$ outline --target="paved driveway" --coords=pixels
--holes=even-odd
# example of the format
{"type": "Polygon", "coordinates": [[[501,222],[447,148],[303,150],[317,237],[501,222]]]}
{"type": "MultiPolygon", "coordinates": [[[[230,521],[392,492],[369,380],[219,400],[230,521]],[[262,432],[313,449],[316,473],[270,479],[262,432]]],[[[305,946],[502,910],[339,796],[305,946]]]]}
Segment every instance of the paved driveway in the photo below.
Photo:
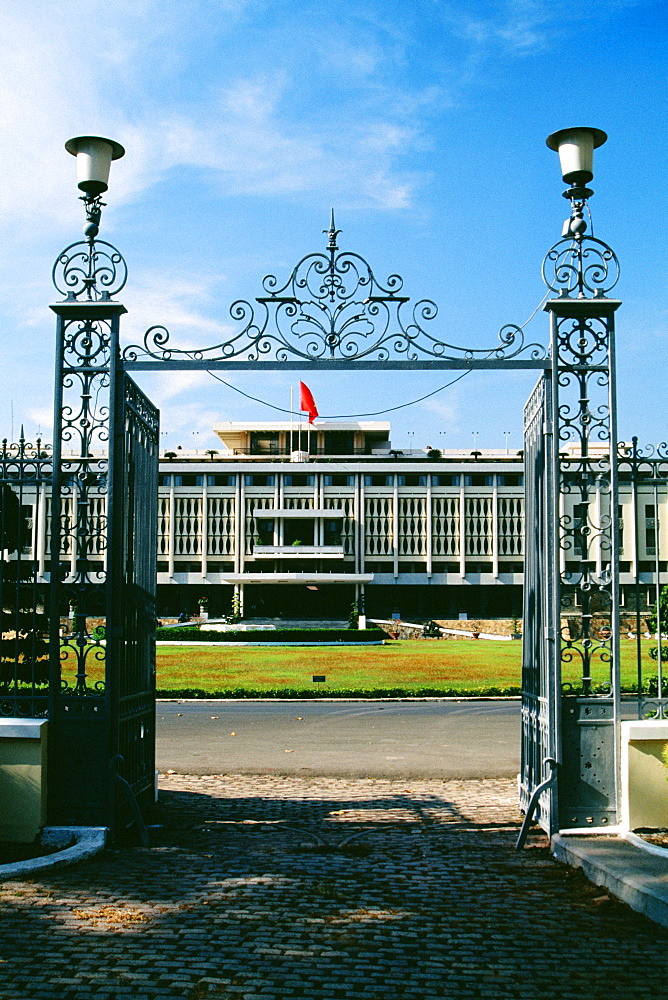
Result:
{"type": "Polygon", "coordinates": [[[159,702],[157,708],[157,766],[163,771],[172,770],[182,773],[289,774],[293,775],[462,778],[515,776],[519,769],[520,731],[520,701],[342,702],[159,702]]]}
{"type": "Polygon", "coordinates": [[[278,1000],[362,1000],[468,998],[547,1000],[656,1000],[664,995],[668,976],[668,932],[647,922],[551,858],[541,836],[530,850],[517,854],[512,847],[517,828],[514,781],[460,781],[271,777],[191,777],[176,775],[163,778],[161,817],[166,827],[154,832],[155,848],[112,851],[79,866],[0,886],[0,997],[4,1000],[278,1000]]]}

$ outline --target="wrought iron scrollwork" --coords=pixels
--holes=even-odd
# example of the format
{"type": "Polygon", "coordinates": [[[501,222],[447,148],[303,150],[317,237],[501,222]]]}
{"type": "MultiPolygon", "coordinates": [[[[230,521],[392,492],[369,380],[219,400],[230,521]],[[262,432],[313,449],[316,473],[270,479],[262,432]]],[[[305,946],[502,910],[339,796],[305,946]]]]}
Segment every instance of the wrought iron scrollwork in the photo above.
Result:
{"type": "Polygon", "coordinates": [[[633,437],[630,443],[619,443],[617,449],[617,465],[621,482],[627,492],[625,510],[630,516],[635,557],[627,569],[633,576],[633,596],[625,613],[629,637],[635,639],[635,651],[639,718],[668,719],[668,675],[665,637],[668,630],[665,613],[665,604],[661,596],[665,554],[662,550],[660,509],[668,488],[668,443],[664,442],[654,445],[639,446],[637,437],[633,437]],[[643,643],[643,635],[654,638],[652,646],[648,647],[643,643]],[[651,572],[654,578],[651,585],[640,575],[651,572]]]}
{"type": "Polygon", "coordinates": [[[542,272],[545,283],[553,291],[563,296],[587,297],[588,294],[597,297],[603,297],[614,288],[619,279],[620,270],[618,260],[612,249],[605,243],[591,236],[581,236],[562,239],[549,250],[543,262],[542,272]]]}
{"type": "Polygon", "coordinates": [[[497,343],[490,347],[475,349],[452,344],[427,328],[437,318],[438,306],[426,298],[413,303],[403,292],[403,279],[395,273],[380,283],[368,262],[357,253],[339,250],[335,225],[332,217],[327,250],[303,256],[283,283],[272,273],[262,280],[263,293],[253,301],[237,300],[230,306],[230,316],[239,328],[226,339],[209,347],[190,349],[171,346],[169,331],[161,325],[148,329],[141,344],[128,345],[122,354],[125,361],[155,359],[161,361],[286,361],[293,358],[308,361],[346,360],[393,361],[497,359],[508,360],[522,355],[533,360],[545,357],[545,347],[538,343],[527,343],[522,327],[509,323],[500,330],[497,343]]]}
{"type": "Polygon", "coordinates": [[[126,263],[121,253],[113,245],[101,240],[90,239],[73,243],[60,253],[54,265],[52,273],[53,283],[57,290],[71,299],[93,301],[108,300],[120,292],[126,283],[128,274],[126,263]]]}

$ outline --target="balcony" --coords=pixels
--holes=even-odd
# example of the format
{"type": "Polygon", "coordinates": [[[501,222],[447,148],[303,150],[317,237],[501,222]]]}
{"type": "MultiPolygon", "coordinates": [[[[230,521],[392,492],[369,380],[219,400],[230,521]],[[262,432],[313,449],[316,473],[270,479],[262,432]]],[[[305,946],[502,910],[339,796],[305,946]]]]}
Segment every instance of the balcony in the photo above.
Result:
{"type": "Polygon", "coordinates": [[[346,517],[346,513],[342,510],[338,509],[320,508],[291,508],[260,509],[254,512],[256,519],[276,518],[301,519],[321,518],[330,519],[338,519],[346,517]]]}
{"type": "Polygon", "coordinates": [[[306,558],[343,558],[345,553],[342,545],[266,545],[256,544],[253,548],[252,556],[259,558],[301,559],[306,558]]]}

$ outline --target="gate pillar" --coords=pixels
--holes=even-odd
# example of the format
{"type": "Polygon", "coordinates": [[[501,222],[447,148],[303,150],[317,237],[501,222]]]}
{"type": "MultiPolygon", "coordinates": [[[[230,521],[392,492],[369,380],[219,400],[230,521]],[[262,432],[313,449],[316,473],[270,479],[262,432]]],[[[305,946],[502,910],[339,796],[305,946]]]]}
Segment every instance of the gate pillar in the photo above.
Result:
{"type": "Polygon", "coordinates": [[[609,248],[595,240],[585,238],[576,242],[567,265],[563,262],[563,250],[553,249],[546,259],[555,263],[553,280],[561,284],[561,296],[545,303],[551,318],[552,390],[554,421],[553,475],[556,488],[554,495],[556,525],[554,615],[558,623],[558,640],[554,647],[554,674],[559,680],[557,694],[561,691],[559,715],[558,825],[559,829],[613,826],[618,820],[620,703],[618,557],[618,525],[614,319],[620,300],[606,298],[606,292],[617,280],[616,260],[609,248]]]}
{"type": "Polygon", "coordinates": [[[554,296],[543,306],[550,315],[550,374],[540,381],[525,410],[526,511],[525,602],[522,714],[523,731],[520,800],[528,814],[538,805],[538,820],[549,835],[560,829],[613,825],[619,820],[619,756],[620,718],[617,449],[614,318],[620,302],[607,296],[619,279],[618,259],[608,245],[586,233],[585,213],[593,191],[586,186],[593,178],[593,150],[608,138],[601,130],[580,127],[552,133],[546,144],[559,153],[572,211],[559,240],[543,261],[543,279],[554,296]]]}
{"type": "Polygon", "coordinates": [[[69,246],[59,255],[53,270],[54,285],[66,298],[51,306],[57,317],[53,474],[50,504],[50,630],[48,823],[59,825],[102,825],[116,833],[139,808],[150,806],[154,781],[155,670],[154,666],[156,509],[159,431],[157,411],[120,367],[119,321],[126,308],[113,298],[124,286],[128,271],[119,251],[97,238],[101,208],[99,189],[84,197],[87,215],[86,240],[69,246]]]}

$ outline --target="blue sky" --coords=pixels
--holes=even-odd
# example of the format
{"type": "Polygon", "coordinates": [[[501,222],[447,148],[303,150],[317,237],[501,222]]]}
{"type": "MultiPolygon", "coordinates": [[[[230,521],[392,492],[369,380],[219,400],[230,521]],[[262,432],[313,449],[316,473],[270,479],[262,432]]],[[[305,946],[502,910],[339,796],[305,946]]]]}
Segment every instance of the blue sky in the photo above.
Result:
{"type": "MultiPolygon", "coordinates": [[[[650,0],[593,0],[577,5],[556,0],[355,0],[100,0],[0,1],[0,246],[0,435],[23,423],[28,435],[50,436],[54,329],[50,270],[59,249],[79,237],[82,221],[73,160],[62,147],[71,135],[102,133],[125,144],[127,156],[113,165],[101,235],[121,248],[131,272],[124,294],[126,340],[134,340],[154,322],[168,325],[174,341],[204,346],[217,340],[233,300],[258,295],[266,272],[284,276],[304,253],[323,249],[330,208],[335,207],[341,247],[362,253],[381,279],[398,271],[408,295],[437,301],[441,333],[453,342],[480,347],[492,344],[502,324],[525,321],[545,294],[539,267],[567,215],[556,155],[544,145],[548,132],[579,123],[608,131],[609,142],[597,151],[592,209],[596,235],[613,246],[622,264],[618,341],[620,437],[656,442],[668,438],[665,391],[668,350],[666,251],[666,5],[650,0]]],[[[491,447],[521,447],[521,412],[534,379],[532,373],[470,373],[454,387],[391,416],[395,446],[491,447]]],[[[277,419],[281,414],[248,401],[203,373],[165,373],[138,378],[161,408],[164,446],[211,447],[213,421],[277,419]]],[[[448,373],[305,373],[321,414],[356,414],[408,402],[449,381],[448,373]]],[[[301,373],[230,375],[233,385],[285,407],[301,373]]],[[[548,320],[540,310],[529,328],[533,338],[545,340],[548,320]]]]}

